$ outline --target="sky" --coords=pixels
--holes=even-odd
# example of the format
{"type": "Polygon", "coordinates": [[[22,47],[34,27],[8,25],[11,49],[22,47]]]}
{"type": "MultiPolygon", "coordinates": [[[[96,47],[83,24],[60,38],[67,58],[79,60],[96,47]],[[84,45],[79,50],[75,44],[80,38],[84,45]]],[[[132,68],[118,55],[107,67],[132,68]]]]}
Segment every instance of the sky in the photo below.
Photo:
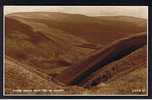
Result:
{"type": "Polygon", "coordinates": [[[66,13],[81,14],[89,16],[130,16],[143,18],[147,18],[148,8],[147,6],[4,6],[4,15],[17,12],[34,12],[32,11],[37,12],[37,11],[54,12],[61,12],[66,13]]]}

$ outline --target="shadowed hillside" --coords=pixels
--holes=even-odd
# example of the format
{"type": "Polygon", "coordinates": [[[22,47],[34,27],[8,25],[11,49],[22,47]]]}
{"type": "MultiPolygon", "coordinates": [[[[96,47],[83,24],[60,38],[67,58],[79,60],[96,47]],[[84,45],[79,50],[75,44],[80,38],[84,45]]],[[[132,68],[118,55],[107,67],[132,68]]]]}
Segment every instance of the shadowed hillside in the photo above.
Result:
{"type": "MultiPolygon", "coordinates": [[[[75,14],[69,14],[53,12],[23,12],[19,13],[15,13],[6,15],[5,20],[5,30],[6,40],[5,38],[6,46],[6,82],[6,90],[7,94],[12,93],[12,90],[17,88],[24,89],[41,88],[52,89],[56,88],[65,89],[64,93],[60,94],[78,94],[80,93],[85,94],[88,90],[92,95],[95,87],[99,84],[93,85],[94,87],[89,90],[79,86],[68,86],[64,87],[57,84],[52,81],[52,77],[58,75],[68,68],[77,63],[86,59],[91,55],[98,50],[103,49],[108,45],[119,39],[125,38],[142,32],[146,32],[147,27],[146,24],[146,19],[132,17],[126,16],[103,16],[91,17],[83,15],[75,14]],[[35,85],[37,81],[43,83],[35,85]],[[17,80],[21,80],[20,81],[16,83],[17,80]],[[15,87],[16,84],[19,87],[15,87]],[[36,79],[33,81],[31,80],[36,79]]],[[[99,90],[103,88],[107,88],[107,94],[110,91],[115,91],[113,81],[116,85],[117,82],[116,79],[112,80],[107,84],[113,84],[109,86],[109,87],[113,88],[109,90],[107,87],[99,86],[99,90]]],[[[144,69],[146,65],[146,58],[140,58],[143,60],[136,62],[137,69],[139,68],[144,69]]],[[[141,47],[145,50],[141,52],[134,51],[130,54],[134,56],[142,54],[141,55],[146,57],[146,47],[141,47]]],[[[116,61],[121,68],[122,65],[126,66],[124,62],[129,60],[126,56],[121,58],[118,62],[116,61]]],[[[138,70],[137,73],[135,68],[133,71],[127,71],[123,70],[122,72],[126,72],[126,75],[133,77],[130,73],[134,71],[137,75],[133,79],[138,81],[138,70]]],[[[103,69],[91,74],[92,77],[88,77],[90,81],[94,80],[97,74],[95,73],[102,73],[103,69]]],[[[90,86],[90,84],[86,78],[84,86],[90,86]]],[[[119,79],[121,75],[125,77],[125,75],[120,73],[120,75],[115,74],[119,79]]],[[[131,93],[127,91],[127,87],[122,90],[126,93],[131,93]]],[[[104,66],[114,66],[112,64],[116,62],[113,62],[108,65],[104,66]]],[[[142,80],[146,82],[146,78],[142,76],[142,80]]],[[[146,83],[142,82],[144,83],[138,85],[141,86],[146,83]]],[[[120,80],[123,82],[125,80],[120,80]]],[[[101,90],[101,95],[103,92],[101,90]]],[[[106,68],[112,68],[108,67],[106,68]]],[[[94,92],[97,93],[97,91],[94,92]]]]}
{"type": "MultiPolygon", "coordinates": [[[[122,40],[118,40],[105,47],[104,49],[101,49],[97,51],[93,54],[92,54],[86,59],[76,64],[75,64],[66,70],[61,73],[61,74],[56,77],[55,76],[55,80],[57,80],[65,84],[66,85],[81,84],[81,85],[86,84],[81,81],[85,80],[85,78],[89,77],[90,74],[95,72],[101,69],[103,70],[106,65],[111,63],[124,57],[132,52],[133,52],[138,49],[146,45],[147,39],[146,40],[147,36],[146,33],[137,33],[139,34],[125,38],[120,39],[122,40]],[[63,80],[64,79],[66,80],[63,80]]],[[[112,71],[108,71],[109,75],[113,76],[112,73],[112,71]]],[[[115,74],[119,73],[119,71],[115,73],[115,74]]],[[[101,78],[101,80],[103,79],[105,78],[101,78]]],[[[119,68],[118,70],[120,70],[119,68]]]]}

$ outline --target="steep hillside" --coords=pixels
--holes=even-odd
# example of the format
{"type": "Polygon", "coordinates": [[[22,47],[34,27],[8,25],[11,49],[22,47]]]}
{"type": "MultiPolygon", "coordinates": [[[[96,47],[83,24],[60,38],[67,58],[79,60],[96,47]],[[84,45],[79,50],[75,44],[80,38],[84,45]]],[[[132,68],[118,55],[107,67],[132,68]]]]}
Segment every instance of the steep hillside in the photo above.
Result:
{"type": "MultiPolygon", "coordinates": [[[[78,37],[71,35],[64,34],[65,32],[53,28],[43,27],[44,30],[34,30],[31,26],[25,24],[17,20],[10,18],[6,18],[6,55],[11,57],[21,62],[26,63],[31,65],[37,69],[42,71],[43,72],[48,73],[53,71],[53,68],[62,67],[63,67],[67,66],[76,61],[80,60],[86,56],[90,52],[95,50],[91,48],[85,48],[81,47],[81,45],[90,44],[90,43],[78,37]]],[[[41,26],[39,26],[40,28],[41,29],[41,26]]]]}
{"type": "MultiPolygon", "coordinates": [[[[78,84],[82,86],[84,84],[92,84],[91,82],[86,82],[84,83],[83,80],[84,80],[91,75],[89,74],[95,73],[99,70],[103,70],[107,68],[106,65],[123,58],[124,57],[128,55],[138,49],[144,47],[142,46],[146,45],[147,36],[146,33],[138,33],[138,34],[128,37],[120,39],[122,40],[117,40],[112,43],[104,48],[97,51],[92,54],[87,58],[81,61],[76,64],[73,65],[69,68],[64,71],[56,77],[53,79],[61,82],[59,83],[62,83],[66,85],[71,85],[78,84]]],[[[125,69],[126,71],[126,67],[123,68],[123,65],[122,68],[115,68],[114,66],[114,69],[117,69],[116,73],[113,73],[113,71],[109,70],[107,74],[111,74],[109,75],[112,76],[115,74],[119,73],[120,69],[124,71],[125,69]]],[[[110,76],[108,75],[99,75],[99,81],[102,80],[104,80],[104,78],[110,76]]],[[[131,67],[134,68],[134,66],[131,67]]],[[[105,73],[103,72],[102,72],[103,74],[105,73]]],[[[146,54],[142,55],[143,56],[146,54]]]]}

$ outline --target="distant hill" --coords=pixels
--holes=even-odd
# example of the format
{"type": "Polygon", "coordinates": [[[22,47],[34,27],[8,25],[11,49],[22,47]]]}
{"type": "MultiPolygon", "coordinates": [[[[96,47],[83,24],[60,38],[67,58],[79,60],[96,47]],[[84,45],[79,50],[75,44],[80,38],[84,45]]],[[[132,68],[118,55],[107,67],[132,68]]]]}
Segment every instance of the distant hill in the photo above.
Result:
{"type": "Polygon", "coordinates": [[[141,18],[132,17],[126,16],[107,16],[89,17],[84,15],[74,14],[68,14],[52,12],[31,12],[33,13],[28,12],[24,13],[16,13],[8,15],[8,17],[12,17],[16,19],[26,23],[27,24],[32,25],[35,23],[39,24],[42,23],[48,26],[49,27],[59,29],[64,31],[70,34],[78,36],[87,40],[91,42],[96,43],[106,44],[116,39],[118,39],[135,33],[142,32],[146,31],[146,20],[141,18]]]}

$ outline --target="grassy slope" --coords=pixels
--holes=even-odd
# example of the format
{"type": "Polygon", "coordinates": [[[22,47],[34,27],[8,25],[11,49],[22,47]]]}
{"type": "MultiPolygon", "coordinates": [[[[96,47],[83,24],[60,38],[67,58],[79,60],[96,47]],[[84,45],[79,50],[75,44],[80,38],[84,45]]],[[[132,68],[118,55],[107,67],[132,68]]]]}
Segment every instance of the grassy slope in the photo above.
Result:
{"type": "Polygon", "coordinates": [[[5,63],[6,67],[5,69],[6,77],[5,75],[6,81],[5,79],[6,86],[5,84],[6,93],[16,93],[11,90],[13,90],[22,89],[20,90],[36,89],[50,89],[54,88],[54,89],[59,87],[52,83],[47,80],[39,75],[39,74],[36,73],[38,72],[34,72],[34,71],[28,68],[31,66],[23,64],[15,61],[13,59],[7,58],[6,57],[6,61],[5,63]]]}
{"type": "Polygon", "coordinates": [[[76,45],[82,45],[86,43],[88,44],[89,43],[80,38],[75,37],[75,36],[63,34],[63,32],[62,31],[51,28],[51,30],[46,31],[34,31],[34,29],[27,25],[23,23],[16,20],[10,18],[6,18],[6,26],[8,26],[6,29],[6,54],[11,57],[21,62],[29,64],[41,71],[49,74],[49,72],[53,71],[52,69],[59,67],[65,67],[76,61],[80,60],[85,57],[91,52],[95,49],[93,49],[80,47],[76,45]]]}

